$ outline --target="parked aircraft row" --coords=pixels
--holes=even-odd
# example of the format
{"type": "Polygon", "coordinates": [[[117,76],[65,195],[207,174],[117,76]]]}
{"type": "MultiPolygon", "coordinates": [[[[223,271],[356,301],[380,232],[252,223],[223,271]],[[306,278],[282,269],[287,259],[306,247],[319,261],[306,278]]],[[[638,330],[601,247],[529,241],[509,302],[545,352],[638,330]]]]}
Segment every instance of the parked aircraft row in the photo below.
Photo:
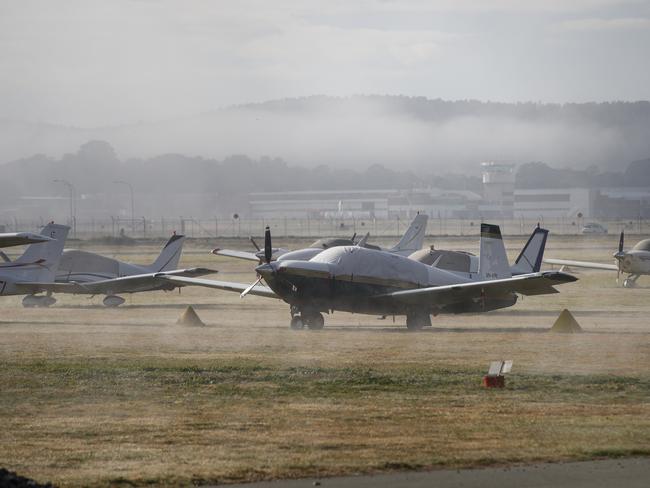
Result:
{"type": "Polygon", "coordinates": [[[150,265],[139,265],[127,263],[93,253],[79,250],[62,250],[70,227],[51,223],[43,228],[40,235],[24,233],[12,234],[0,234],[0,246],[5,247],[31,243],[23,254],[13,262],[5,256],[5,262],[0,264],[0,295],[28,295],[22,300],[25,307],[49,306],[57,302],[52,293],[65,293],[95,295],[106,295],[103,301],[104,305],[112,307],[121,305],[125,300],[116,293],[134,293],[143,291],[168,290],[183,286],[162,280],[162,275],[193,276],[203,276],[217,271],[201,268],[177,269],[185,237],[174,234],[165,245],[157,259],[150,265]]]}
{"type": "Polygon", "coordinates": [[[236,283],[199,278],[215,271],[203,268],[177,269],[185,237],[178,235],[171,236],[154,263],[141,265],[128,263],[85,251],[63,249],[68,227],[49,223],[39,234],[25,233],[0,234],[0,247],[29,244],[24,254],[13,261],[0,251],[0,295],[25,294],[24,306],[49,306],[57,301],[52,295],[58,293],[104,295],[105,306],[118,306],[125,301],[118,294],[157,290],[169,290],[184,286],[202,286],[240,293],[280,299],[289,305],[292,328],[323,328],[323,314],[344,311],[375,315],[406,315],[408,328],[415,329],[430,325],[430,315],[489,311],[514,305],[519,295],[537,295],[557,293],[555,286],[577,280],[565,271],[541,271],[542,262],[564,266],[588,267],[628,273],[624,286],[632,286],[640,275],[650,273],[650,239],[642,241],[626,252],[622,232],[613,265],[558,259],[542,259],[549,231],[537,227],[512,266],[508,262],[499,227],[482,223],[479,256],[456,250],[422,249],[427,223],[427,215],[418,215],[397,244],[387,250],[368,243],[368,234],[361,239],[321,239],[307,248],[294,250],[272,247],[270,229],[266,229],[263,249],[252,252],[215,249],[214,254],[256,261],[258,279],[252,283],[236,283]]]}

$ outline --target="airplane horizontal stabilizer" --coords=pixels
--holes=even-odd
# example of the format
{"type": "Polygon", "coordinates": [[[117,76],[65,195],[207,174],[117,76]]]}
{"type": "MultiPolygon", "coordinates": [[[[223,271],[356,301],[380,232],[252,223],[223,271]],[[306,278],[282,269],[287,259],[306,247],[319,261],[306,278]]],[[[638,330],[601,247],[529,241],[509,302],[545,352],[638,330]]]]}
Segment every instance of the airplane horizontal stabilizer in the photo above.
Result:
{"type": "Polygon", "coordinates": [[[19,232],[15,233],[0,233],[0,248],[10,247],[35,243],[40,243],[53,240],[52,238],[47,236],[28,232],[19,232]]]}

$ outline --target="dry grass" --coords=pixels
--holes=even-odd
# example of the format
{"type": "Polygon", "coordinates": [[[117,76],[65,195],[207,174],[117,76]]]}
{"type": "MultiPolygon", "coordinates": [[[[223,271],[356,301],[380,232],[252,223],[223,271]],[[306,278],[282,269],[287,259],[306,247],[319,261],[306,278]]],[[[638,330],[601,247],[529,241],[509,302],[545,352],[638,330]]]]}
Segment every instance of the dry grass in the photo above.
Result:
{"type": "MultiPolygon", "coordinates": [[[[327,318],[325,331],[289,331],[287,306],[277,301],[198,289],[133,295],[122,309],[105,310],[98,298],[65,296],[50,310],[23,310],[18,298],[2,298],[0,322],[0,458],[5,466],[26,475],[64,485],[155,484],[179,485],[191,483],[379,471],[392,469],[474,465],[641,454],[650,456],[650,330],[647,289],[627,290],[618,289],[610,272],[581,273],[582,282],[564,287],[561,295],[528,299],[506,311],[479,316],[437,317],[433,330],[407,334],[402,319],[381,321],[373,317],[339,313],[327,318]],[[513,358],[516,366],[504,391],[490,391],[480,388],[480,380],[490,359],[513,358]],[[544,334],[562,307],[570,307],[587,333],[573,336],[544,334]],[[207,328],[189,328],[172,325],[185,305],[194,303],[207,328]]],[[[249,263],[220,260],[198,249],[185,254],[184,265],[210,265],[221,270],[221,278],[247,282],[253,278],[249,263]]],[[[581,249],[559,240],[556,256],[606,260],[611,252],[609,238],[587,241],[581,249]]],[[[128,250],[129,259],[147,261],[156,250],[154,246],[128,250]]]]}

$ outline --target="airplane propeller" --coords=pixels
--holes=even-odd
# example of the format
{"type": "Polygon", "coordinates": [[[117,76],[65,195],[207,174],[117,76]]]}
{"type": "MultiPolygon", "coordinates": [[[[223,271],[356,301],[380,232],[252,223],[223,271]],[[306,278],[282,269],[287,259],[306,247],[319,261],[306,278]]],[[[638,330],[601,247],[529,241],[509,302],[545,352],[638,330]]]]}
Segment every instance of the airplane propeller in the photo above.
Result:
{"type": "Polygon", "coordinates": [[[258,246],[256,242],[252,236],[249,236],[249,240],[259,253],[259,251],[261,251],[260,247],[258,246]]]}
{"type": "MultiPolygon", "coordinates": [[[[265,230],[264,251],[264,257],[266,264],[270,264],[272,257],[272,250],[271,235],[270,228],[267,226],[265,230]]],[[[262,279],[262,275],[259,275],[256,281],[250,285],[240,294],[240,298],[244,298],[252,289],[260,283],[262,279]]],[[[250,238],[251,242],[257,247],[252,238],[250,238]]]]}
{"type": "Polygon", "coordinates": [[[250,285],[240,294],[240,298],[244,298],[257,284],[259,284],[262,279],[262,276],[259,276],[257,280],[250,285]]]}
{"type": "Polygon", "coordinates": [[[269,226],[267,226],[265,230],[264,253],[265,260],[267,264],[271,262],[272,256],[272,251],[271,232],[269,226]]]}
{"type": "Polygon", "coordinates": [[[619,282],[620,276],[622,269],[622,262],[625,255],[623,251],[624,245],[624,231],[621,231],[618,248],[618,252],[614,256],[617,260],[617,283],[619,282]]]}

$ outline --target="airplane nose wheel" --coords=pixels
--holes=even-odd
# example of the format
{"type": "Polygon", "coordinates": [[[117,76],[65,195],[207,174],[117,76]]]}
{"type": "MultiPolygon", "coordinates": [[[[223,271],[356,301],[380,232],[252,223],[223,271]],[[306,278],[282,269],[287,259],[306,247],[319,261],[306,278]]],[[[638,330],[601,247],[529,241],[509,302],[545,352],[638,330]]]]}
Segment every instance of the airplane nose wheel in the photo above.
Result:
{"type": "Polygon", "coordinates": [[[290,329],[297,330],[303,329],[306,325],[311,330],[319,330],[324,328],[324,318],[321,313],[314,311],[305,312],[307,311],[300,312],[297,310],[292,310],[292,316],[290,324],[290,329]]]}
{"type": "Polygon", "coordinates": [[[291,318],[290,324],[290,328],[293,330],[299,330],[303,329],[304,326],[303,321],[301,317],[296,315],[291,318]]]}
{"type": "Polygon", "coordinates": [[[628,288],[632,288],[636,286],[636,279],[634,278],[626,278],[623,283],[623,287],[628,288]]]}

